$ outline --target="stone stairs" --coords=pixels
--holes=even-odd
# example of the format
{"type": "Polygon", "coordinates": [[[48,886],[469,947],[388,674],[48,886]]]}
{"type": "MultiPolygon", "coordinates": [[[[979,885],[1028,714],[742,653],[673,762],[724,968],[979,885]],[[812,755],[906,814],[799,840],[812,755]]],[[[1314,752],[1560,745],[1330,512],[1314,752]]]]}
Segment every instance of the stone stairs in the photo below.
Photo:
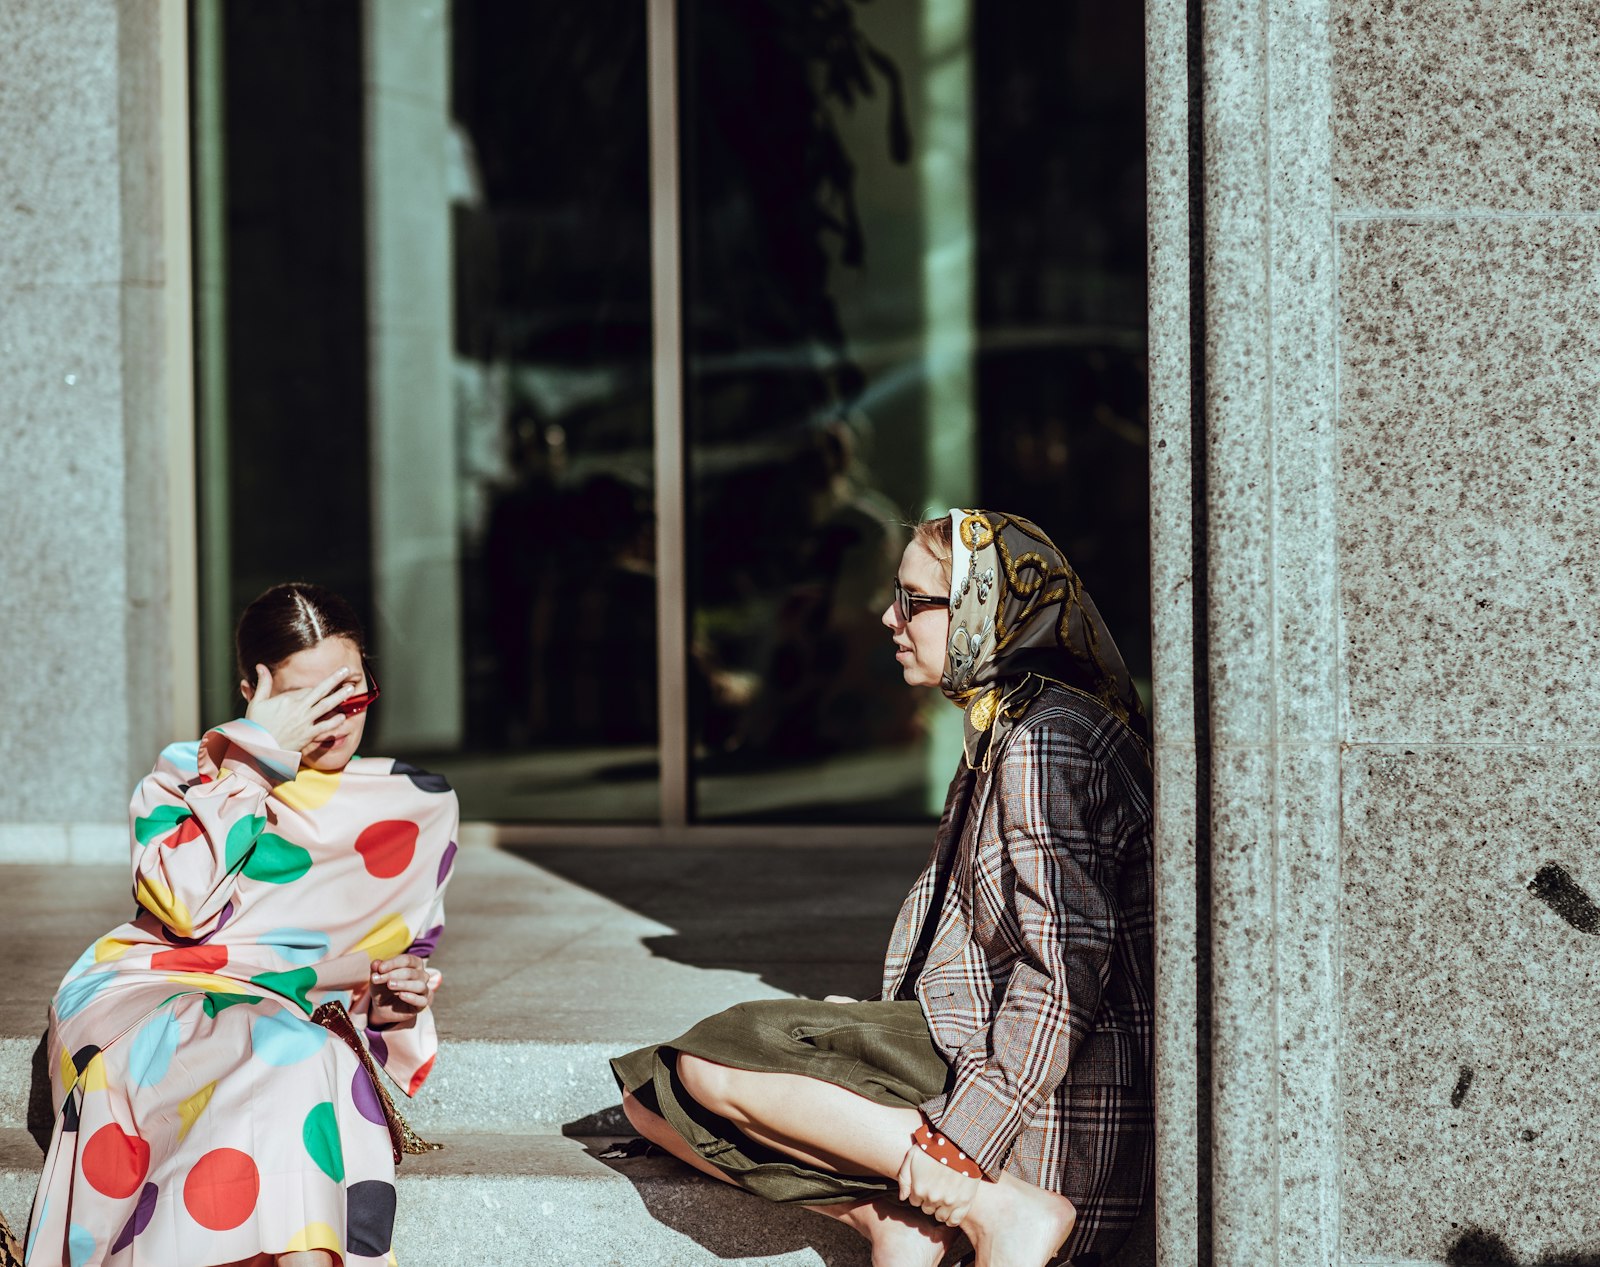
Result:
{"type": "MultiPolygon", "coordinates": [[[[706,1014],[745,999],[796,994],[872,994],[889,924],[926,851],[885,846],[797,848],[569,846],[507,849],[465,844],[447,904],[448,929],[434,962],[445,976],[437,1007],[442,1043],[435,1071],[415,1101],[396,1096],[413,1127],[445,1150],[405,1159],[398,1172],[397,1258],[406,1267],[586,1267],[590,1265],[866,1267],[864,1245],[850,1232],[804,1210],[771,1206],[663,1157],[602,1160],[600,1151],[628,1130],[606,1058],[676,1034],[706,1014]]],[[[126,917],[128,885],[123,868],[0,866],[0,934],[11,979],[0,998],[0,1206],[21,1233],[51,1123],[40,1039],[58,979],[87,943],[126,917]]],[[[1152,1251],[1130,1247],[1118,1267],[1147,1267],[1152,1251]]]]}
{"type": "MultiPolygon", "coordinates": [[[[660,1157],[601,1160],[601,1149],[627,1130],[606,1057],[672,1035],[713,1010],[741,1000],[792,993],[870,993],[888,922],[923,857],[920,850],[571,847],[512,850],[464,847],[448,904],[448,928],[436,961],[445,978],[438,1006],[442,1051],[423,1093],[401,1107],[420,1134],[447,1145],[442,1152],[404,1159],[395,1252],[403,1265],[682,1264],[866,1264],[862,1246],[851,1233],[802,1210],[774,1208],[660,1157]]],[[[0,1002],[0,1206],[17,1226],[26,1221],[49,1124],[40,1043],[47,1004],[61,974],[90,940],[127,916],[127,880],[122,868],[11,866],[0,867],[0,922],[14,981],[0,1002]]]]}

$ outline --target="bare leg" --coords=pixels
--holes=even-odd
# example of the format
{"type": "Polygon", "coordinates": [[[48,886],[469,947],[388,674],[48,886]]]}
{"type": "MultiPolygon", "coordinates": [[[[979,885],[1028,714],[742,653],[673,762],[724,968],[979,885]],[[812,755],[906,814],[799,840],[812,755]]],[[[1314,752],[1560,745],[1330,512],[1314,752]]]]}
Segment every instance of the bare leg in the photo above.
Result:
{"type": "Polygon", "coordinates": [[[277,1267],[333,1267],[335,1261],[332,1255],[322,1250],[313,1250],[309,1251],[297,1251],[277,1256],[277,1267]]]}
{"type": "MultiPolygon", "coordinates": [[[[814,1213],[846,1224],[871,1242],[874,1267],[935,1267],[959,1233],[956,1229],[944,1227],[890,1196],[876,1201],[802,1207],[814,1213]]],[[[630,1093],[623,1092],[623,1109],[630,1123],[644,1136],[687,1164],[726,1183],[735,1184],[731,1177],[705,1160],[660,1116],[648,1109],[630,1093]]]]}
{"type": "Polygon", "coordinates": [[[629,1092],[624,1091],[622,1106],[629,1122],[647,1139],[661,1147],[679,1160],[712,1177],[737,1186],[732,1178],[700,1156],[664,1118],[648,1109],[629,1092]]]}
{"type": "Polygon", "coordinates": [[[872,1201],[851,1204],[804,1206],[812,1212],[842,1222],[870,1241],[873,1267],[936,1267],[960,1233],[959,1229],[942,1225],[891,1195],[872,1201]]]}
{"type": "MultiPolygon", "coordinates": [[[[709,1110],[729,1119],[754,1140],[828,1170],[895,1177],[904,1158],[910,1135],[922,1122],[917,1110],[881,1105],[829,1082],[792,1074],[750,1072],[680,1053],[676,1070],[688,1093],[709,1110]]],[[[1077,1214],[1068,1199],[1002,1174],[996,1183],[983,1183],[962,1226],[974,1245],[977,1267],[1043,1267],[1070,1233],[1077,1214]]]]}

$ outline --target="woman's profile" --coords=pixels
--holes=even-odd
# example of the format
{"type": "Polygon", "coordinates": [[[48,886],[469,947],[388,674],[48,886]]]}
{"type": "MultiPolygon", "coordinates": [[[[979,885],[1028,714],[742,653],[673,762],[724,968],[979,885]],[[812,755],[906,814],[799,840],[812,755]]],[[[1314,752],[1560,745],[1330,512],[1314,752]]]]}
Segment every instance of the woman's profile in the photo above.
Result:
{"type": "Polygon", "coordinates": [[[647,1137],[699,1170],[774,1201],[799,1203],[850,1225],[872,1242],[874,1266],[936,1264],[965,1232],[981,1267],[1039,1267],[1057,1257],[1082,1260],[1114,1250],[1137,1220],[1151,1176],[1152,933],[1151,780],[1146,723],[1128,672],[1097,610],[1062,554],[1036,525],[1014,516],[973,509],[919,525],[902,558],[884,619],[907,684],[938,687],[965,711],[964,745],[928,865],[905,900],[889,941],[879,1001],[781,999],[744,1004],[703,1021],[678,1038],[613,1060],[629,1119],[647,1137]]]}
{"type": "Polygon", "coordinates": [[[457,800],[442,779],[393,760],[357,756],[368,712],[379,696],[358,619],[343,598],[318,586],[293,582],[268,589],[244,611],[235,636],[244,716],[209,730],[197,743],[171,745],[135,791],[130,812],[134,917],[90,944],[66,975],[51,1005],[48,1043],[55,1123],[30,1221],[28,1264],[155,1262],[195,1267],[241,1264],[323,1267],[388,1263],[396,1207],[395,1160],[386,1105],[360,1047],[409,1095],[429,1076],[438,1042],[430,1006],[440,975],[426,964],[443,931],[443,898],[456,851],[457,800]],[[330,1006],[345,1006],[354,1030],[330,1006]]]}

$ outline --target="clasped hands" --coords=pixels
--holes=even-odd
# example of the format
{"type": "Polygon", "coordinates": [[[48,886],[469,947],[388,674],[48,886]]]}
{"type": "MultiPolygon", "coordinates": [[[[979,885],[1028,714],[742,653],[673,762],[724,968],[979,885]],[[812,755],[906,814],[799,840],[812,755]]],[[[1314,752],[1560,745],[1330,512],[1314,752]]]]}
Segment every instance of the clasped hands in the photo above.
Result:
{"type": "Polygon", "coordinates": [[[401,954],[390,959],[373,961],[370,976],[370,995],[367,1014],[369,1025],[404,1026],[429,1006],[442,978],[436,970],[430,971],[422,958],[411,954],[401,954]]]}
{"type": "Polygon", "coordinates": [[[962,1173],[943,1164],[913,1144],[908,1150],[898,1173],[899,1193],[900,1200],[919,1209],[943,1225],[959,1228],[979,1192],[982,1180],[962,1173]]]}
{"type": "MultiPolygon", "coordinates": [[[[951,1169],[912,1144],[909,1148],[898,1172],[899,1199],[947,1226],[959,1227],[977,1196],[982,1180],[951,1169]]],[[[830,994],[824,997],[825,1002],[846,1004],[858,1001],[850,996],[830,994]]]]}

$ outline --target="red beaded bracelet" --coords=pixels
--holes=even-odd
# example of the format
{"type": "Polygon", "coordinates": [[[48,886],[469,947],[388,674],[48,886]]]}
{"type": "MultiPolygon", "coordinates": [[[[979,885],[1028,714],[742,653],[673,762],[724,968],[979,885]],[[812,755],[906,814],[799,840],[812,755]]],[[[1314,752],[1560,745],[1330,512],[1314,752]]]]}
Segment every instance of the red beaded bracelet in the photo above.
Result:
{"type": "Polygon", "coordinates": [[[936,1160],[961,1174],[981,1180],[984,1176],[981,1168],[951,1141],[925,1122],[911,1136],[913,1144],[936,1160]]]}

